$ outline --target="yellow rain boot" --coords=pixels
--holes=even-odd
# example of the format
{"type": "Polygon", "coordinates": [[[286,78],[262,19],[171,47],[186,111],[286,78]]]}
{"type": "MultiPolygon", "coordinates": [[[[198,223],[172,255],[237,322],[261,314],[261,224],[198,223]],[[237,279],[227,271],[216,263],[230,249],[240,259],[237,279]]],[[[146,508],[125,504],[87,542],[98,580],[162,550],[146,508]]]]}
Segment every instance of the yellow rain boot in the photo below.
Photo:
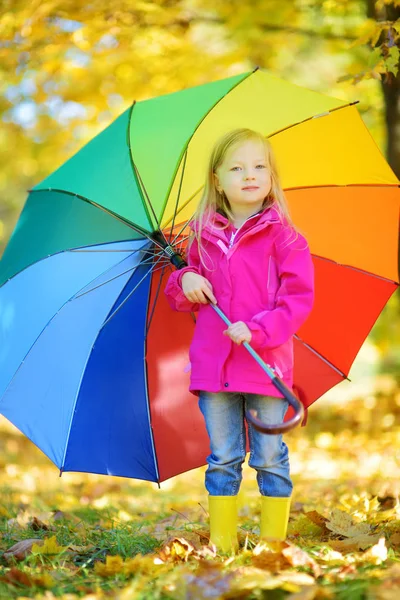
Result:
{"type": "Polygon", "coordinates": [[[275,497],[261,496],[261,513],[260,538],[269,538],[282,541],[286,539],[287,527],[289,518],[291,498],[289,497],[275,497]]]}
{"type": "Polygon", "coordinates": [[[209,495],[210,541],[221,551],[225,553],[234,551],[238,549],[237,530],[237,496],[213,496],[209,495]]]}

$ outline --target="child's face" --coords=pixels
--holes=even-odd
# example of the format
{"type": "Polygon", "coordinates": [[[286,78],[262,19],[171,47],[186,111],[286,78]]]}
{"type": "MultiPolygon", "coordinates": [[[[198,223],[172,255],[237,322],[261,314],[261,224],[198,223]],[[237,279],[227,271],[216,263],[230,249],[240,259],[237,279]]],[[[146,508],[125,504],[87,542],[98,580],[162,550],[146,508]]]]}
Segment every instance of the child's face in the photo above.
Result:
{"type": "Polygon", "coordinates": [[[237,208],[245,208],[254,209],[255,212],[261,208],[264,201],[271,189],[271,176],[267,164],[265,148],[261,141],[255,140],[248,140],[229,149],[221,165],[219,166],[215,175],[216,188],[224,191],[233,211],[237,208]]]}

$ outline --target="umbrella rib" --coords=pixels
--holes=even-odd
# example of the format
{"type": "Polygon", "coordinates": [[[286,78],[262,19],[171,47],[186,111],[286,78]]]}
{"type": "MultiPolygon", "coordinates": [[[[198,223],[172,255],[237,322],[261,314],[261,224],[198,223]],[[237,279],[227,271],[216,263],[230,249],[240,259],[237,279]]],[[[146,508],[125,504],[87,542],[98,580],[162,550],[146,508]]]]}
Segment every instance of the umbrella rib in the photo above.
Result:
{"type": "Polygon", "coordinates": [[[183,245],[185,241],[189,239],[190,236],[185,236],[180,239],[180,243],[175,247],[178,249],[178,254],[181,254],[183,250],[183,245]]]}
{"type": "Polygon", "coordinates": [[[386,187],[399,188],[400,182],[398,183],[360,183],[338,184],[324,184],[310,185],[298,186],[283,188],[285,192],[301,190],[308,190],[324,188],[333,188],[356,187],[386,187]]]}
{"type": "MultiPolygon", "coordinates": [[[[152,446],[153,458],[157,479],[158,484],[160,488],[160,476],[155,445],[154,436],[154,430],[152,426],[151,420],[151,416],[149,396],[148,376],[147,369],[147,319],[145,319],[144,326],[144,344],[143,342],[144,349],[144,353],[143,370],[145,383],[144,387],[145,391],[147,413],[149,426],[149,433],[152,446]]],[[[147,297],[146,314],[148,314],[151,291],[151,287],[150,285],[147,297]]]]}
{"type": "MultiPolygon", "coordinates": [[[[218,100],[202,117],[189,138],[186,144],[184,152],[187,153],[190,144],[201,124],[220,102],[238,86],[257,71],[260,67],[257,67],[245,77],[238,82],[218,100]]],[[[357,104],[360,102],[357,100],[329,110],[321,114],[314,115],[296,123],[291,124],[266,136],[268,138],[272,137],[286,130],[301,124],[307,121],[327,115],[334,111],[352,106],[357,104]]],[[[167,193],[162,212],[164,212],[168,199],[169,198],[176,175],[184,153],[182,152],[177,162],[177,167],[172,177],[170,185],[167,193]]],[[[202,185],[192,196],[186,203],[185,207],[204,186],[202,185]]]]}
{"type": "MultiPolygon", "coordinates": [[[[190,204],[190,203],[202,189],[204,186],[205,185],[201,185],[192,195],[187,201],[183,203],[179,210],[177,211],[177,215],[185,208],[190,204]]],[[[171,219],[165,223],[165,227],[166,226],[171,222],[171,219]]]]}
{"type": "MultiPolygon", "coordinates": [[[[99,209],[132,229],[143,236],[154,242],[150,232],[126,219],[122,217],[116,213],[82,195],[65,190],[54,188],[50,188],[42,189],[38,190],[34,189],[28,190],[29,193],[36,193],[45,191],[49,191],[58,192],[74,197],[78,198],[99,209]]],[[[162,245],[156,244],[160,247],[162,245]]]]}
{"type": "MultiPolygon", "coordinates": [[[[7,283],[12,279],[18,275],[22,273],[27,269],[34,265],[38,264],[43,261],[53,256],[56,256],[65,252],[119,252],[119,250],[94,250],[84,249],[87,247],[81,246],[83,247],[71,248],[67,248],[54,253],[48,256],[47,255],[42,257],[30,264],[26,266],[22,269],[13,275],[2,284],[3,286],[7,283]]],[[[120,250],[125,252],[129,252],[133,254],[137,252],[151,252],[142,249],[130,250],[120,250]]],[[[93,244],[93,246],[100,245],[104,245],[111,244],[119,242],[104,242],[100,244],[93,244]]],[[[155,244],[155,241],[145,236],[150,241],[155,244]]],[[[135,240],[120,240],[123,241],[137,241],[135,240]]]]}
{"type": "MultiPolygon", "coordinates": [[[[137,167],[133,159],[133,155],[130,137],[130,129],[133,111],[136,105],[136,101],[134,101],[130,109],[130,112],[128,120],[127,136],[126,140],[129,152],[129,157],[132,168],[137,181],[139,182],[139,186],[141,190],[142,190],[150,208],[158,229],[160,229],[160,225],[151,202],[145,186],[137,167]]],[[[150,224],[151,222],[151,218],[145,201],[144,205],[150,224]]]]}
{"type": "Polygon", "coordinates": [[[311,120],[322,117],[327,116],[336,111],[341,109],[348,108],[359,103],[359,100],[358,100],[345,104],[312,116],[287,126],[275,131],[267,136],[265,137],[270,138],[291,128],[295,127],[304,123],[311,120]]]}
{"type": "MultiPolygon", "coordinates": [[[[189,224],[192,220],[192,216],[182,227],[179,232],[178,232],[174,238],[170,243],[171,246],[173,246],[181,234],[189,224]]],[[[187,236],[189,238],[190,236],[191,235],[187,236]]]]}
{"type": "Polygon", "coordinates": [[[133,162],[133,158],[131,158],[133,167],[136,175],[142,187],[147,201],[151,209],[152,214],[157,226],[157,230],[158,230],[165,241],[165,244],[168,245],[168,243],[163,231],[162,230],[159,222],[150,199],[139,172],[134,161],[133,162]]]}
{"type": "MultiPolygon", "coordinates": [[[[108,253],[117,252],[117,253],[121,252],[135,254],[136,252],[151,253],[153,253],[149,250],[137,249],[136,250],[128,249],[103,249],[77,249],[71,248],[73,249],[66,249],[66,251],[71,252],[86,253],[84,252],[93,253],[98,253],[96,252],[103,253],[108,253]]],[[[115,242],[110,242],[113,243],[115,242]]]]}
{"type": "MultiPolygon", "coordinates": [[[[152,273],[154,269],[148,269],[145,274],[139,281],[135,286],[129,293],[127,296],[115,310],[115,311],[111,313],[101,326],[100,330],[102,330],[107,324],[117,313],[132,295],[148,275],[152,273]]],[[[156,265],[165,257],[159,257],[154,264],[156,265]]]]}
{"type": "MultiPolygon", "coordinates": [[[[50,324],[53,320],[69,302],[73,300],[78,293],[85,288],[89,284],[86,284],[65,301],[58,311],[49,319],[35,339],[26,353],[23,359],[13,375],[4,391],[3,396],[4,397],[8,390],[28,356],[42,335],[45,330],[50,324]]],[[[112,269],[124,262],[128,257],[124,257],[121,261],[111,266],[101,273],[92,279],[91,284],[102,275],[106,274],[108,272],[112,269]]]]}
{"type": "MultiPolygon", "coordinates": [[[[151,260],[146,259],[146,260],[140,262],[133,267],[132,267],[110,279],[78,295],[73,299],[77,299],[115,280],[130,272],[135,270],[141,266],[143,266],[154,263],[154,257],[151,257],[151,260]]],[[[166,259],[165,255],[160,253],[160,258],[164,258],[166,259]]],[[[159,269],[154,269],[153,272],[157,270],[159,269]]],[[[128,258],[130,257],[125,257],[128,258]]]]}
{"type": "Polygon", "coordinates": [[[145,333],[145,335],[146,339],[150,328],[150,327],[154,314],[157,301],[158,297],[160,293],[162,280],[164,276],[164,270],[169,267],[172,272],[171,264],[167,263],[162,266],[162,271],[159,280],[153,303],[152,308],[148,307],[149,318],[147,319],[147,323],[145,333]]]}
{"type": "Polygon", "coordinates": [[[383,276],[364,270],[360,268],[335,261],[335,260],[312,253],[312,257],[320,260],[328,262],[332,264],[346,269],[350,269],[362,274],[365,275],[399,286],[399,282],[397,282],[383,276]]]}
{"type": "Polygon", "coordinates": [[[162,214],[164,213],[167,202],[171,192],[174,181],[183,157],[184,153],[187,153],[189,145],[194,136],[202,123],[217,105],[229,94],[237,87],[251,76],[260,68],[257,66],[250,72],[244,77],[234,85],[213,104],[209,109],[201,118],[195,127],[192,133],[186,143],[176,163],[176,167],[171,179],[162,210],[162,214]]]}
{"type": "MultiPolygon", "coordinates": [[[[175,204],[174,212],[170,231],[169,235],[169,239],[171,239],[174,226],[178,210],[179,201],[183,183],[183,181],[185,170],[187,159],[187,147],[184,156],[182,171],[179,187],[175,204]]],[[[165,206],[164,209],[165,211],[165,206]]]]}
{"type": "MultiPolygon", "coordinates": [[[[147,275],[147,274],[153,272],[149,269],[144,277],[139,282],[121,304],[100,327],[95,340],[94,340],[91,348],[86,360],[85,367],[82,371],[81,379],[77,388],[77,392],[75,397],[72,415],[74,415],[75,408],[78,398],[84,373],[94,347],[95,342],[106,323],[114,316],[119,309],[137,288],[147,275]]],[[[150,428],[150,434],[154,458],[156,456],[150,417],[149,410],[149,404],[147,394],[147,376],[145,371],[145,390],[147,401],[147,409],[150,428]]],[[[72,428],[73,416],[70,421],[64,452],[61,470],[63,470],[66,458],[70,434],[72,428]]],[[[158,481],[159,479],[159,472],[157,463],[155,459],[155,468],[158,481]]],[[[130,278],[129,278],[123,289],[125,289],[129,282],[130,278]]],[[[162,259],[158,259],[158,262],[162,259]]]]}
{"type": "Polygon", "coordinates": [[[295,333],[294,338],[297,340],[324,362],[331,368],[334,370],[344,379],[351,381],[346,374],[335,366],[332,362],[327,359],[321,354],[311,346],[302,339],[296,334],[295,333]]]}
{"type": "MultiPolygon", "coordinates": [[[[152,214],[158,229],[161,235],[164,238],[166,246],[168,243],[163,232],[162,232],[159,221],[156,214],[148,193],[135,162],[133,158],[133,155],[130,138],[130,128],[132,116],[133,111],[136,105],[136,100],[132,105],[128,122],[129,122],[127,133],[127,143],[129,151],[129,158],[135,175],[140,187],[143,191],[144,195],[152,214]]],[[[146,203],[145,201],[144,204],[147,214],[148,214],[146,203]]]]}

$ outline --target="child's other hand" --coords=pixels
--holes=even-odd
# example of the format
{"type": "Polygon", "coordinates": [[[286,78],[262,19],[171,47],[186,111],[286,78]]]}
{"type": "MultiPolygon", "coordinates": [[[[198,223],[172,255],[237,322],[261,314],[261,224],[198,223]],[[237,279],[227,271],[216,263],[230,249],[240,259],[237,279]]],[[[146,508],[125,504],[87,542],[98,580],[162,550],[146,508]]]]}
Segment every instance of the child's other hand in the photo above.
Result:
{"type": "Polygon", "coordinates": [[[217,305],[217,301],[213,293],[212,285],[207,279],[200,275],[189,271],[183,274],[181,282],[183,292],[185,296],[190,302],[195,303],[207,304],[210,302],[217,305]]]}
{"type": "Polygon", "coordinates": [[[223,333],[231,338],[233,342],[239,345],[244,342],[250,342],[252,337],[251,331],[245,323],[241,321],[233,323],[223,333]]]}

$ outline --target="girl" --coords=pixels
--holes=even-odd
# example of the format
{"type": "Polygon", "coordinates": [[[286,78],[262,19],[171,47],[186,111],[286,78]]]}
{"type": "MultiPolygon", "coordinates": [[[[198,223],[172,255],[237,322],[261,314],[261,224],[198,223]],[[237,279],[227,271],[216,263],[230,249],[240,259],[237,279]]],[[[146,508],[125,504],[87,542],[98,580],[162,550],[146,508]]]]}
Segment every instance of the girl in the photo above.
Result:
{"type": "MultiPolygon", "coordinates": [[[[247,129],[236,129],[226,134],[215,146],[211,154],[204,192],[192,225],[193,234],[188,253],[188,267],[171,273],[165,292],[172,308],[183,311],[199,311],[190,351],[191,367],[190,391],[199,396],[199,407],[204,416],[210,442],[211,453],[208,457],[205,484],[209,495],[210,539],[222,552],[237,548],[237,515],[236,500],[242,477],[242,467],[246,452],[244,413],[245,409],[255,409],[260,419],[268,423],[282,422],[287,409],[287,401],[283,399],[260,367],[241,344],[247,341],[291,388],[293,381],[293,335],[303,323],[311,310],[313,302],[313,266],[307,242],[295,229],[291,222],[270,144],[260,133],[247,129]],[[209,303],[217,304],[233,323],[227,328],[209,303]]],[[[289,472],[288,450],[280,435],[265,435],[248,426],[250,450],[249,465],[255,469],[261,498],[261,536],[285,540],[289,514],[292,485],[289,472]]]]}

